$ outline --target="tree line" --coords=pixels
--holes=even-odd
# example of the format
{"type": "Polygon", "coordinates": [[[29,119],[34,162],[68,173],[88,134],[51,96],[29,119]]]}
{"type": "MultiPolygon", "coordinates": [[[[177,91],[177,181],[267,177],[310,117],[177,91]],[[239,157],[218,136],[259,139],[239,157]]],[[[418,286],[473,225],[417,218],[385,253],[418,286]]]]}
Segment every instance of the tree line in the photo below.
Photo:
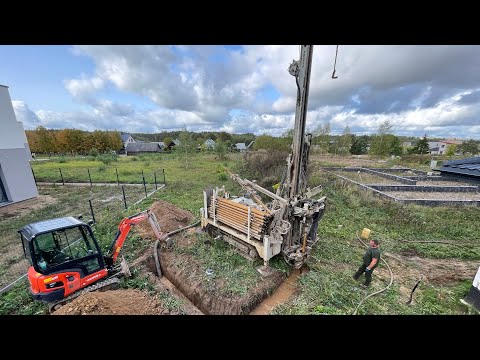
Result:
{"type": "Polygon", "coordinates": [[[101,153],[122,150],[123,144],[119,131],[108,131],[96,130],[91,132],[75,129],[64,129],[60,130],[52,129],[47,129],[43,126],[39,126],[34,130],[26,130],[26,134],[31,152],[38,153],[46,153],[81,154],[85,155],[89,153],[94,149],[101,153]]]}

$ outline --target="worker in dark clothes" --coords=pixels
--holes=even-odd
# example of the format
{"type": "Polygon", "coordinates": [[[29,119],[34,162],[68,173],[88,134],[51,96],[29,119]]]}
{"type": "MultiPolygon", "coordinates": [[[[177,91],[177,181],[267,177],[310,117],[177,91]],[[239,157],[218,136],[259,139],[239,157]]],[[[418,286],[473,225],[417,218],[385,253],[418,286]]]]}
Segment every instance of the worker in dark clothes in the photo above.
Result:
{"type": "Polygon", "coordinates": [[[373,239],[369,241],[370,247],[366,251],[363,257],[363,264],[359,267],[357,271],[353,276],[354,280],[358,280],[361,275],[365,272],[365,281],[362,285],[363,287],[367,287],[370,285],[372,278],[372,273],[374,269],[378,266],[380,259],[380,250],[378,247],[380,241],[373,239]]]}

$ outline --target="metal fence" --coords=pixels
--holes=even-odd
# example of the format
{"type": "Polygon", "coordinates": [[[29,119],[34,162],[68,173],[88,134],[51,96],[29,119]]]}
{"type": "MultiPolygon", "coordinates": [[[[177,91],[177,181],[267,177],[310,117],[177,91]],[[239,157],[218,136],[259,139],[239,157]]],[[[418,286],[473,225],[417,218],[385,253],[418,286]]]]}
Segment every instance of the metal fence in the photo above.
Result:
{"type": "Polygon", "coordinates": [[[119,182],[113,184],[97,183],[90,181],[86,183],[50,183],[36,182],[40,197],[30,200],[5,206],[0,208],[0,294],[9,290],[25,277],[29,264],[25,257],[18,230],[28,223],[64,216],[77,216],[82,215],[84,221],[93,220],[94,222],[99,220],[105,212],[121,212],[138,204],[165,186],[165,177],[163,169],[161,173],[160,182],[156,173],[146,177],[143,172],[138,176],[143,180],[136,184],[123,184],[119,182]],[[50,205],[45,202],[55,198],[61,199],[51,205],[51,214],[41,210],[50,205]]]}

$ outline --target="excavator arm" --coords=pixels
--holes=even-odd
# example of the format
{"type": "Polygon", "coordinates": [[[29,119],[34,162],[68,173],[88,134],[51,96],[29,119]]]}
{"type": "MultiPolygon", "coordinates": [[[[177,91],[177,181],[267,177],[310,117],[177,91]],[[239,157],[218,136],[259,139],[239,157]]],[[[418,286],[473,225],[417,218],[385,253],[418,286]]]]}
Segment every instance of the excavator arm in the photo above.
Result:
{"type": "Polygon", "coordinates": [[[146,220],[148,220],[157,239],[161,240],[165,240],[169,237],[166,233],[162,232],[154,213],[150,210],[147,210],[140,212],[129,217],[123,219],[119,224],[117,232],[113,241],[107,253],[111,259],[111,263],[114,264],[131,229],[135,225],[140,223],[146,220]]]}

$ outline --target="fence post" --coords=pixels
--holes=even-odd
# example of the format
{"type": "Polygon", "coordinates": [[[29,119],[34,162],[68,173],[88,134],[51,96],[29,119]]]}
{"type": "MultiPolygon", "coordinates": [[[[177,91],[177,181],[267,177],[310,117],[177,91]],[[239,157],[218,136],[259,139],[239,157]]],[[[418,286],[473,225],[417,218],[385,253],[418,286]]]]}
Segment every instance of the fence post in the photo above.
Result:
{"type": "Polygon", "coordinates": [[[125,209],[126,211],[127,207],[126,197],[125,194],[124,187],[123,185],[121,186],[122,190],[124,203],[125,209]]]}
{"type": "Polygon", "coordinates": [[[93,187],[91,177],[88,167],[87,169],[90,183],[91,187],[92,185],[93,187]]]}
{"type": "Polygon", "coordinates": [[[158,189],[157,185],[157,181],[156,174],[154,171],[154,177],[155,189],[157,190],[158,189]]]}
{"type": "Polygon", "coordinates": [[[63,176],[61,169],[60,167],[59,169],[60,173],[63,185],[65,185],[65,184],[63,176]]]}
{"type": "Polygon", "coordinates": [[[119,185],[119,179],[118,170],[116,167],[116,173],[117,181],[117,185],[119,185]]]}
{"type": "Polygon", "coordinates": [[[33,168],[31,168],[32,174],[33,175],[36,186],[37,186],[37,180],[33,170],[33,168]]]}
{"type": "Polygon", "coordinates": [[[165,186],[166,185],[165,172],[165,171],[166,170],[162,169],[164,181],[165,186]]]}
{"type": "Polygon", "coordinates": [[[143,169],[142,171],[142,176],[144,188],[145,193],[145,197],[147,197],[147,193],[145,179],[143,172],[143,169]]]}
{"type": "Polygon", "coordinates": [[[93,221],[94,225],[96,222],[94,212],[92,205],[91,199],[89,199],[89,203],[91,214],[93,221]]]}

